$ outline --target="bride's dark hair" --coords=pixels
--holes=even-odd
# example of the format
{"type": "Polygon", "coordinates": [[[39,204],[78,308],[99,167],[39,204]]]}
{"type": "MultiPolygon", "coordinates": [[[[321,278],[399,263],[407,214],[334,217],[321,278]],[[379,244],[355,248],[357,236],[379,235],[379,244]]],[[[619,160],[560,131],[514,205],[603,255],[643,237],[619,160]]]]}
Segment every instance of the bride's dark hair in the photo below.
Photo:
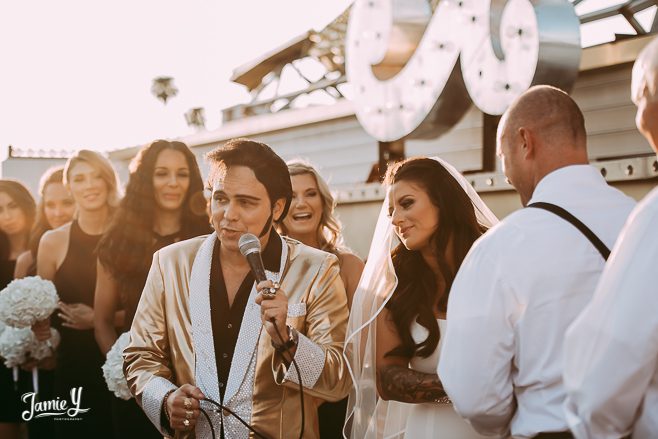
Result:
{"type": "MultiPolygon", "coordinates": [[[[478,223],[474,207],[469,197],[454,177],[438,161],[427,158],[411,158],[388,167],[384,183],[389,186],[402,181],[414,183],[426,192],[430,200],[438,209],[438,227],[430,238],[445,287],[439,301],[439,309],[444,312],[447,307],[448,295],[458,269],[475,240],[485,232],[486,228],[478,223]],[[453,262],[448,261],[446,255],[451,238],[453,262]]],[[[385,355],[390,356],[414,356],[429,357],[438,346],[440,335],[434,312],[438,292],[434,274],[423,258],[419,251],[409,250],[400,243],[392,252],[392,260],[398,280],[398,285],[386,306],[396,327],[402,343],[385,355]],[[411,335],[411,324],[415,319],[430,332],[427,339],[416,345],[411,335]]]]}

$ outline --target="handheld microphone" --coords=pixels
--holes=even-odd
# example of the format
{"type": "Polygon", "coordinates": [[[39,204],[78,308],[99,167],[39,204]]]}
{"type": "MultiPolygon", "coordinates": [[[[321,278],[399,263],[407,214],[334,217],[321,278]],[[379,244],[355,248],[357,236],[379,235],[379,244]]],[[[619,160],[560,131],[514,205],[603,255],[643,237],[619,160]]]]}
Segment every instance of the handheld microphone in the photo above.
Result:
{"type": "Polygon", "coordinates": [[[250,233],[245,233],[240,238],[238,243],[240,252],[247,260],[257,283],[267,280],[264,267],[261,256],[261,245],[259,239],[254,235],[250,233]]]}

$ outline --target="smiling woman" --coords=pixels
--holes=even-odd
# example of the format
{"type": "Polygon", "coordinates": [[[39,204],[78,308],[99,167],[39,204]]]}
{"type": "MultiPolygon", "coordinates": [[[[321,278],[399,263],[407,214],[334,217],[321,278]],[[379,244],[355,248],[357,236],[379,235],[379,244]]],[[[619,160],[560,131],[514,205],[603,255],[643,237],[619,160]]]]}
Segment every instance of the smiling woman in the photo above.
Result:
{"type": "MultiPolygon", "coordinates": [[[[36,219],[31,231],[28,243],[28,250],[17,258],[14,276],[17,279],[36,275],[36,266],[38,246],[41,238],[48,230],[56,229],[72,220],[76,210],[76,205],[68,189],[63,184],[63,167],[55,167],[45,172],[41,178],[39,188],[40,201],[37,206],[36,219]]],[[[54,358],[51,357],[39,362],[34,361],[24,367],[29,370],[33,364],[38,368],[39,400],[44,401],[52,398],[54,358]]],[[[52,417],[32,418],[28,423],[28,431],[30,439],[48,438],[52,436],[52,431],[54,426],[52,417]]]]}
{"type": "MultiPolygon", "coordinates": [[[[98,247],[97,279],[94,306],[95,336],[102,353],[106,354],[117,340],[115,314],[120,308],[125,311],[123,332],[130,330],[154,252],[170,244],[210,232],[208,218],[205,212],[206,203],[202,193],[203,184],[195,156],[184,143],[156,140],[140,150],[130,166],[130,176],[124,197],[98,247]]],[[[138,437],[142,439],[161,436],[134,401],[123,401],[111,396],[115,438],[138,437]]]]}
{"type": "MultiPolygon", "coordinates": [[[[289,214],[279,226],[281,233],[312,247],[320,249],[334,254],[338,257],[340,268],[340,276],[345,288],[349,305],[351,305],[353,295],[359,281],[364,265],[360,258],[352,253],[342,245],[341,224],[334,212],[336,202],[327,184],[316,169],[311,165],[299,160],[294,160],[287,163],[291,178],[293,195],[289,214]]],[[[347,398],[334,403],[330,402],[323,403],[318,410],[321,438],[331,438],[340,437],[347,407],[347,398]]]]}
{"type": "Polygon", "coordinates": [[[455,275],[473,242],[498,221],[463,176],[449,164],[437,158],[411,158],[390,166],[386,174],[387,197],[378,221],[366,269],[354,299],[345,352],[351,363],[355,387],[350,399],[351,438],[377,437],[395,432],[397,438],[477,438],[481,437],[455,412],[436,372],[441,350],[441,336],[445,333],[447,300],[455,275]],[[401,242],[391,251],[394,235],[401,242]]]}
{"type": "MultiPolygon", "coordinates": [[[[96,247],[115,207],[119,200],[117,177],[109,161],[97,152],[82,149],[68,160],[64,169],[64,183],[71,193],[78,207],[77,217],[71,223],[45,233],[40,242],[37,255],[37,275],[54,282],[60,299],[59,314],[52,319],[52,325],[59,330],[61,337],[54,377],[54,397],[66,398],[74,387],[83,387],[84,397],[83,403],[90,411],[74,422],[56,422],[55,427],[56,436],[69,438],[88,437],[104,438],[112,435],[110,419],[107,415],[110,410],[110,400],[101,373],[103,357],[94,339],[94,292],[96,277],[96,247]]],[[[38,337],[45,338],[49,333],[49,322],[45,321],[33,328],[38,337]]]]}

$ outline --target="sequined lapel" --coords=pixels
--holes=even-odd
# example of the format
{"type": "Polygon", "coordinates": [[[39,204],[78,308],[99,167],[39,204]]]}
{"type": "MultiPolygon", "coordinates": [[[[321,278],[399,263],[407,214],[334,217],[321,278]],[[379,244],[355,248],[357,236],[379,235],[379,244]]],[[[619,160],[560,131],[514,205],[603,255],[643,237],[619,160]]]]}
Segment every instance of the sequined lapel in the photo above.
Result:
{"type": "Polygon", "coordinates": [[[190,292],[190,310],[193,334],[193,340],[195,356],[195,376],[196,384],[207,397],[215,401],[220,401],[217,375],[210,309],[210,299],[209,295],[210,275],[213,248],[217,239],[216,233],[212,233],[202,244],[193,263],[189,288],[190,292]]]}
{"type": "MultiPolygon", "coordinates": [[[[245,376],[250,370],[253,374],[253,368],[250,366],[252,361],[257,361],[256,349],[262,328],[262,323],[260,313],[260,306],[255,303],[257,292],[254,283],[248,300],[231,364],[225,395],[225,400],[230,404],[232,399],[245,379],[245,376]]],[[[266,271],[267,278],[275,282],[279,282],[285,266],[288,255],[288,247],[285,241],[281,238],[282,243],[281,248],[282,248],[279,272],[274,272],[266,271]]]]}

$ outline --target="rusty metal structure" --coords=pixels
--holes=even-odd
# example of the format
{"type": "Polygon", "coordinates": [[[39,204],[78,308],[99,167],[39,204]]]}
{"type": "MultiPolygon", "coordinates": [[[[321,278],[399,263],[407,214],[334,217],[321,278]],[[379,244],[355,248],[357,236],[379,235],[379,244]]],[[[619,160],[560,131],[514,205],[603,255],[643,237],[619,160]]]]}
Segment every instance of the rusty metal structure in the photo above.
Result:
{"type": "MultiPolygon", "coordinates": [[[[235,69],[230,80],[243,85],[250,91],[251,99],[249,103],[228,108],[223,111],[223,121],[227,122],[250,116],[277,112],[293,107],[297,98],[319,91],[334,99],[345,98],[342,87],[347,81],[345,62],[346,58],[345,47],[349,17],[353,6],[351,6],[320,31],[310,30],[290,41],[235,69]],[[286,93],[278,93],[282,73],[287,66],[294,71],[306,82],[306,87],[286,93]],[[312,59],[324,67],[325,71],[321,76],[314,78],[309,77],[298,64],[305,59],[312,59]],[[274,94],[265,97],[263,92],[268,88],[274,88],[274,94]]],[[[625,0],[613,5],[588,11],[578,16],[581,26],[621,16],[633,28],[634,34],[622,33],[615,35],[615,41],[658,32],[658,14],[654,17],[652,25],[647,30],[640,24],[636,15],[658,5],[658,0],[625,0]]],[[[463,3],[458,0],[419,0],[426,4],[425,19],[436,11],[440,3],[463,3]]],[[[596,5],[599,0],[571,0],[572,5],[577,9],[582,6],[596,5]]],[[[373,4],[376,0],[368,0],[373,4]]]]}

